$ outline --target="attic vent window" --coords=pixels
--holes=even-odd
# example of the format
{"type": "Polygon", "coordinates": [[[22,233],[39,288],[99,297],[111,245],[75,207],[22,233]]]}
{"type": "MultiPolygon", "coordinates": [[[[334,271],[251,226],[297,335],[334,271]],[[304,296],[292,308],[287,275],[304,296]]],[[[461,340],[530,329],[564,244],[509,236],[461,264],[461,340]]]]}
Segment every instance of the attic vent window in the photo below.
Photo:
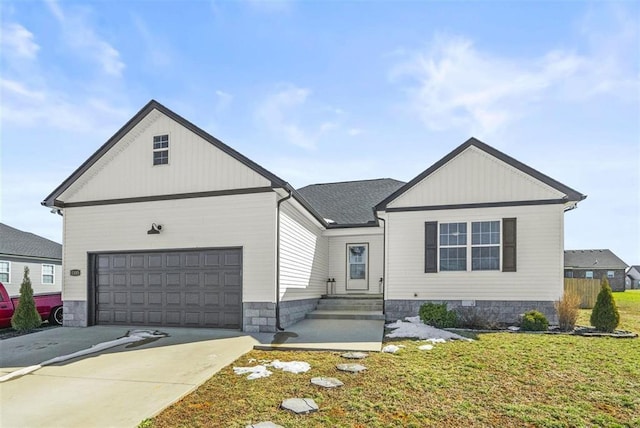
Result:
{"type": "Polygon", "coordinates": [[[169,152],[169,134],[153,136],[153,165],[159,165],[168,164],[169,152]]]}

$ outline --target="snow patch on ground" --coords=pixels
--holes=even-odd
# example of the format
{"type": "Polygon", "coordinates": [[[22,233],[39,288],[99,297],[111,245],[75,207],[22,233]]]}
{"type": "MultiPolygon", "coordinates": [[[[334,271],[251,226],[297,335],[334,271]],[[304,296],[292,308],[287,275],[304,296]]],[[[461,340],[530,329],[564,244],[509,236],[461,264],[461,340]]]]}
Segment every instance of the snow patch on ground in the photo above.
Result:
{"type": "Polygon", "coordinates": [[[275,369],[279,369],[286,372],[297,373],[303,373],[308,371],[311,367],[309,363],[305,362],[294,361],[290,362],[280,362],[279,360],[275,360],[269,365],[275,369]]]}
{"type": "Polygon", "coordinates": [[[273,373],[268,370],[266,366],[262,365],[251,367],[234,367],[233,369],[235,374],[239,375],[243,375],[248,373],[247,379],[250,380],[266,377],[268,377],[273,373]]]}
{"type": "Polygon", "coordinates": [[[472,340],[451,332],[439,329],[422,323],[417,315],[416,317],[406,317],[405,321],[399,320],[393,323],[387,324],[386,327],[394,330],[393,332],[386,334],[386,337],[391,338],[415,338],[427,340],[433,343],[443,343],[449,340],[472,340]]]}
{"type": "MultiPolygon", "coordinates": [[[[287,362],[282,362],[278,360],[274,360],[273,362],[266,364],[262,364],[251,367],[234,367],[233,369],[235,374],[240,375],[249,374],[246,379],[251,380],[270,376],[273,372],[267,369],[270,367],[287,372],[296,373],[303,373],[309,371],[311,367],[309,363],[297,361],[287,362]]],[[[255,359],[250,359],[249,362],[255,362],[255,359]]]]}
{"type": "Polygon", "coordinates": [[[400,349],[406,347],[403,345],[397,345],[399,346],[393,345],[388,345],[383,348],[382,347],[382,352],[387,353],[395,353],[399,351],[400,349]]]}

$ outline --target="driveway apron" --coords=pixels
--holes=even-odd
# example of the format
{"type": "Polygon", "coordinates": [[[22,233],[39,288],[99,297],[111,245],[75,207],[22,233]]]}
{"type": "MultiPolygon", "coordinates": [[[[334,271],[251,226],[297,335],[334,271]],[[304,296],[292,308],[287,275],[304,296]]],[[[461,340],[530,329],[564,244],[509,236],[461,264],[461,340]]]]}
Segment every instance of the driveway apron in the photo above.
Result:
{"type": "MultiPolygon", "coordinates": [[[[258,342],[252,337],[233,330],[172,328],[159,328],[169,336],[155,340],[122,345],[99,352],[41,368],[27,375],[0,383],[0,424],[3,428],[52,426],[133,427],[194,390],[217,372],[253,348],[258,342]]],[[[0,341],[0,376],[59,356],[73,353],[100,343],[120,338],[135,327],[96,326],[85,328],[58,328],[0,341]]]]}

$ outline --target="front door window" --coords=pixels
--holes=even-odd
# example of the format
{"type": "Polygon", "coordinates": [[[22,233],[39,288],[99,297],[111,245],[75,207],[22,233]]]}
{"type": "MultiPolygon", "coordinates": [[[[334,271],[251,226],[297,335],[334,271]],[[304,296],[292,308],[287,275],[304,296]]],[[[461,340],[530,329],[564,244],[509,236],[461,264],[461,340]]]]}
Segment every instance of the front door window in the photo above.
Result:
{"type": "Polygon", "coordinates": [[[368,246],[367,242],[362,244],[347,244],[347,267],[346,276],[347,282],[346,287],[347,291],[361,291],[368,290],[369,286],[368,281],[368,260],[369,262],[368,246]]]}

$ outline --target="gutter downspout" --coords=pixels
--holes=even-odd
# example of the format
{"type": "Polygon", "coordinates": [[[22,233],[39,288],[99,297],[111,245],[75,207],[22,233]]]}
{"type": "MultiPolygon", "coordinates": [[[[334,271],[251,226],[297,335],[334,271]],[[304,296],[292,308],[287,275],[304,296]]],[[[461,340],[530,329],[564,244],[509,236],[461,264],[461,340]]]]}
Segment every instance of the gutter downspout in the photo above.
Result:
{"type": "Polygon", "coordinates": [[[386,312],[386,307],[385,303],[386,301],[385,297],[386,283],[386,220],[382,218],[378,217],[376,212],[375,215],[376,219],[383,222],[383,255],[382,278],[382,283],[383,305],[383,316],[386,312]]]}
{"type": "Polygon", "coordinates": [[[292,197],[292,192],[287,184],[284,188],[288,191],[288,196],[285,197],[277,201],[277,219],[276,242],[276,305],[275,309],[276,325],[276,329],[280,331],[285,329],[281,327],[280,318],[280,207],[282,203],[292,197]]]}

